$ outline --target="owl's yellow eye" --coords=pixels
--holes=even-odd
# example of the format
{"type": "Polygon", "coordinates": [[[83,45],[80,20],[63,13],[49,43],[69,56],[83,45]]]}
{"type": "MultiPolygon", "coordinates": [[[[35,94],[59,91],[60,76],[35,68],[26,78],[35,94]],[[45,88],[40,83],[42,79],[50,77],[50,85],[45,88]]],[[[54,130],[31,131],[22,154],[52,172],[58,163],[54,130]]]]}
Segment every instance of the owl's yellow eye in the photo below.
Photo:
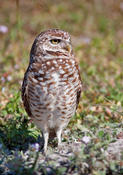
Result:
{"type": "Polygon", "coordinates": [[[49,41],[51,42],[51,43],[56,45],[56,44],[60,43],[60,39],[53,39],[49,41]]]}

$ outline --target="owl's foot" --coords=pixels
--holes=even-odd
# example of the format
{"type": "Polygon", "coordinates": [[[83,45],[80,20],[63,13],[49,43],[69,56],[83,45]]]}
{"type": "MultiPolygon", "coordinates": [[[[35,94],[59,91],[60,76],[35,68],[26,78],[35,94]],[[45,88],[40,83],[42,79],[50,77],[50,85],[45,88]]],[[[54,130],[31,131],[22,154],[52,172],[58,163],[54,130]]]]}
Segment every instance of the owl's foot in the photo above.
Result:
{"type": "Polygon", "coordinates": [[[65,147],[64,143],[62,143],[58,144],[57,152],[58,151],[59,153],[63,153],[65,149],[64,145],[65,147]]]}

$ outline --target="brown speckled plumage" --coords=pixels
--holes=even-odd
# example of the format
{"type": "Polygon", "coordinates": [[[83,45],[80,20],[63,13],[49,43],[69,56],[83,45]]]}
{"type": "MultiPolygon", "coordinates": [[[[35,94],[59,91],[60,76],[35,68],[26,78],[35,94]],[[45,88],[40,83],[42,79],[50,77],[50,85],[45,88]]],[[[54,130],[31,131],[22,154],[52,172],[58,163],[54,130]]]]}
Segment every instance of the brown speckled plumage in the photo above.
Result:
{"type": "Polygon", "coordinates": [[[25,109],[28,114],[33,120],[36,125],[40,128],[43,133],[45,143],[44,144],[44,150],[46,152],[49,135],[54,131],[58,139],[58,146],[61,142],[61,134],[63,130],[68,124],[70,119],[74,114],[77,108],[82,88],[81,80],[77,63],[76,62],[73,53],[69,35],[67,32],[57,29],[50,29],[50,30],[43,32],[37,36],[33,44],[30,54],[30,60],[29,65],[25,74],[23,83],[22,88],[22,98],[24,105],[25,109]],[[59,43],[54,44],[52,40],[59,43]]]}

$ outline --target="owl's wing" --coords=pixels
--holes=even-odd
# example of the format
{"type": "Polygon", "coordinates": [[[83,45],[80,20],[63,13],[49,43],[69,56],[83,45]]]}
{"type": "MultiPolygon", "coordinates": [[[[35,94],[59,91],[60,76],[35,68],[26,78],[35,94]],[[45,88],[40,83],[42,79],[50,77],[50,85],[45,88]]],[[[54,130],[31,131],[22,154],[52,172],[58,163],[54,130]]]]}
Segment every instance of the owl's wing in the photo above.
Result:
{"type": "Polygon", "coordinates": [[[81,79],[79,67],[77,63],[74,65],[76,66],[76,70],[78,70],[78,76],[79,74],[78,80],[79,78],[79,83],[77,91],[77,99],[76,104],[76,108],[77,110],[78,106],[79,103],[82,90],[82,80],[81,79]]]}
{"type": "Polygon", "coordinates": [[[23,82],[22,87],[21,94],[25,109],[27,113],[30,117],[32,116],[29,104],[28,97],[28,90],[27,92],[28,86],[28,82],[27,78],[28,72],[28,68],[26,72],[27,73],[25,73],[23,82]]]}

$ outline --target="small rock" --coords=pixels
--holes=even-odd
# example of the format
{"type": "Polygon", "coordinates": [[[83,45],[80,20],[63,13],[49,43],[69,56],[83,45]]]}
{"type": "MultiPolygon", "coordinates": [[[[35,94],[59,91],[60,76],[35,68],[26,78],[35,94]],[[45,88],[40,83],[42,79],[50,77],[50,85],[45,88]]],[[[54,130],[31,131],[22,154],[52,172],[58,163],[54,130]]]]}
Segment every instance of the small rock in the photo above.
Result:
{"type": "Polygon", "coordinates": [[[90,141],[90,137],[88,136],[84,136],[82,139],[82,141],[86,144],[88,144],[90,141]]]}
{"type": "Polygon", "coordinates": [[[120,160],[122,155],[123,149],[123,139],[118,139],[116,142],[112,143],[110,143],[108,147],[107,152],[109,159],[118,160],[120,160]]]}

